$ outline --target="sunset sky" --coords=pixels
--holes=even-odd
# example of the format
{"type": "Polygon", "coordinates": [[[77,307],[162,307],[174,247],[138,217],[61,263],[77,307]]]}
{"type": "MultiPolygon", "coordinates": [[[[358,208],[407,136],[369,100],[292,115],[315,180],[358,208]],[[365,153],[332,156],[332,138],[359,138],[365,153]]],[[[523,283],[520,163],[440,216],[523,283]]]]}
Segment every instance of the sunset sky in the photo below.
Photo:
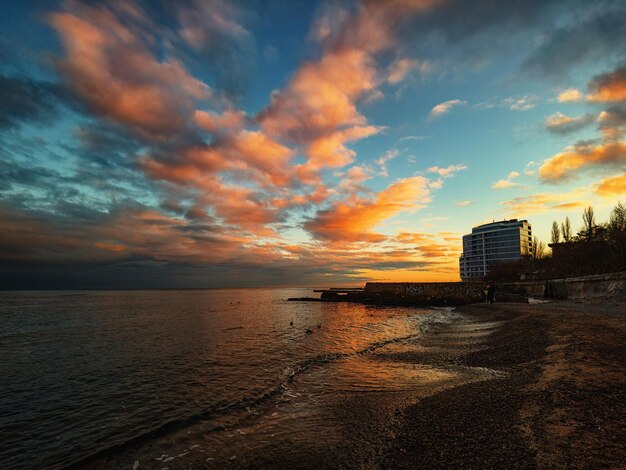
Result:
{"type": "Polygon", "coordinates": [[[0,10],[0,267],[3,288],[102,288],[362,285],[366,281],[458,281],[461,236],[480,223],[512,218],[528,219],[538,237],[548,243],[551,221],[570,217],[575,232],[580,228],[582,208],[591,204],[602,222],[619,199],[626,201],[626,2],[618,1],[395,0],[363,2],[261,1],[3,1],[0,10]]]}

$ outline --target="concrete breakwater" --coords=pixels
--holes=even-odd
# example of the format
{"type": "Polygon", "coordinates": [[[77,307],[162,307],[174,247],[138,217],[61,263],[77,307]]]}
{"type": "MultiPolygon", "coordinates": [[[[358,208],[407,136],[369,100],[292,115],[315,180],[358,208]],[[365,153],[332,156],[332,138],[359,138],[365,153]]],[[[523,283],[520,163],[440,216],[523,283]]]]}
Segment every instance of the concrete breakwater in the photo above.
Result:
{"type": "Polygon", "coordinates": [[[367,282],[363,294],[363,301],[370,303],[400,305],[410,304],[431,305],[459,305],[477,302],[484,300],[484,282],[443,282],[421,283],[402,282],[398,283],[367,282]]]}

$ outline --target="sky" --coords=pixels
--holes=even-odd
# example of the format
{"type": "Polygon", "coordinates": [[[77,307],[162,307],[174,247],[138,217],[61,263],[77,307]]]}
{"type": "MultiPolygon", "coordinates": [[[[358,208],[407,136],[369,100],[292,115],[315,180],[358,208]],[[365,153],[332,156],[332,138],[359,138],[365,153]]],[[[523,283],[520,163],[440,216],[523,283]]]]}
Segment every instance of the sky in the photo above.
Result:
{"type": "Polygon", "coordinates": [[[622,1],[554,0],[503,1],[499,0],[257,1],[22,1],[3,1],[0,15],[0,288],[174,288],[354,286],[370,281],[457,281],[462,236],[481,223],[513,218],[529,220],[538,239],[549,242],[552,221],[571,220],[575,232],[582,226],[582,208],[593,205],[598,221],[605,221],[615,204],[626,199],[626,4],[622,1]]]}

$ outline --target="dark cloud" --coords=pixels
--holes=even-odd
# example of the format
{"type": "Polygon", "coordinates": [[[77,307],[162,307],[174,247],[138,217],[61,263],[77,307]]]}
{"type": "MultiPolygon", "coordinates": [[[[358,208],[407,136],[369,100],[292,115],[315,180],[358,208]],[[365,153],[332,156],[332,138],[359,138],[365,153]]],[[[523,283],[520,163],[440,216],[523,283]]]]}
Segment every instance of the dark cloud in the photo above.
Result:
{"type": "Polygon", "coordinates": [[[590,94],[588,100],[599,102],[615,102],[626,101],[626,65],[622,65],[610,72],[599,75],[590,81],[589,86],[590,94]]]}
{"type": "MultiPolygon", "coordinates": [[[[327,282],[328,263],[303,263],[279,259],[273,264],[239,250],[239,242],[229,242],[220,236],[221,228],[205,224],[177,225],[137,204],[120,205],[105,213],[93,212],[91,220],[79,224],[60,215],[48,212],[11,209],[0,202],[0,289],[67,289],[233,287],[284,285],[286,279],[297,284],[322,284],[327,282]],[[223,249],[225,242],[231,245],[232,255],[209,262],[197,259],[223,249]],[[177,247],[192,244],[202,248],[200,253],[190,255],[177,247]],[[171,227],[176,234],[167,233],[171,227]]],[[[332,265],[338,283],[349,279],[354,283],[354,268],[340,265],[332,265]]]]}
{"type": "Polygon", "coordinates": [[[35,166],[28,167],[12,162],[0,160],[0,184],[8,188],[16,185],[31,186],[36,187],[53,183],[61,176],[55,171],[41,167],[35,166]]]}
{"type": "Polygon", "coordinates": [[[476,0],[469,2],[462,0],[452,0],[443,3],[422,15],[417,17],[404,27],[403,34],[437,34],[436,40],[451,44],[465,41],[473,35],[481,34],[487,30],[503,30],[512,33],[537,21],[550,5],[560,2],[547,0],[510,1],[506,2],[495,0],[476,0]],[[414,29],[417,25],[421,29],[416,31],[407,31],[407,29],[414,29]]]}
{"type": "Polygon", "coordinates": [[[80,153],[89,163],[97,165],[104,168],[123,167],[129,167],[134,166],[137,154],[144,145],[131,135],[121,128],[99,123],[95,123],[87,125],[81,125],[75,129],[74,134],[78,145],[74,150],[80,153]]]}
{"type": "Polygon", "coordinates": [[[78,158],[67,183],[86,189],[90,188],[97,192],[105,204],[104,211],[113,200],[118,202],[126,199],[141,200],[155,196],[159,196],[162,190],[150,180],[145,178],[144,174],[137,166],[137,161],[141,153],[147,151],[146,144],[122,127],[106,123],[94,121],[82,124],[75,128],[73,134],[74,140],[63,147],[70,154],[78,158]]]}
{"type": "Polygon", "coordinates": [[[585,18],[578,23],[557,29],[550,33],[543,42],[526,60],[522,67],[525,74],[559,79],[567,75],[574,65],[595,60],[619,59],[626,57],[626,8],[623,3],[615,8],[610,9],[590,18],[585,18]]]}
{"type": "Polygon", "coordinates": [[[7,41],[0,37],[0,64],[6,64],[10,63],[14,60],[14,56],[12,48],[9,45],[7,41]]]}
{"type": "Polygon", "coordinates": [[[185,216],[188,220],[197,221],[210,220],[211,218],[207,213],[205,209],[201,207],[196,206],[192,206],[185,212],[185,216]]]}
{"type": "Polygon", "coordinates": [[[550,133],[563,136],[571,134],[581,130],[590,125],[596,121],[596,116],[592,114],[586,114],[582,116],[571,118],[557,113],[557,114],[546,119],[546,128],[550,133]]]}
{"type": "Polygon", "coordinates": [[[626,103],[619,103],[607,107],[599,116],[599,128],[605,140],[609,141],[619,139],[626,133],[626,103]]]}
{"type": "Polygon", "coordinates": [[[17,127],[26,122],[40,123],[49,121],[58,114],[60,99],[63,94],[62,90],[58,85],[48,82],[40,81],[26,77],[0,76],[0,129],[17,127]]]}
{"type": "MultiPolygon", "coordinates": [[[[153,183],[145,179],[140,171],[130,166],[101,164],[97,161],[90,163],[86,155],[81,155],[79,146],[67,148],[80,158],[76,166],[67,168],[62,172],[34,159],[23,159],[24,153],[14,153],[19,147],[11,152],[0,153],[0,187],[3,191],[1,201],[16,208],[45,211],[65,218],[75,224],[83,224],[92,219],[94,213],[106,212],[125,201],[141,201],[157,195],[158,191],[152,189],[153,183]]],[[[41,144],[45,149],[45,142],[41,144]]]]}
{"type": "Polygon", "coordinates": [[[525,76],[558,78],[568,74],[575,65],[601,59],[623,57],[626,52],[626,9],[623,2],[602,1],[590,2],[583,0],[538,0],[516,1],[486,0],[449,0],[398,24],[398,36],[402,38],[407,53],[446,64],[446,72],[465,74],[469,68],[480,68],[501,54],[528,54],[521,67],[521,74],[525,76]]]}
{"type": "Polygon", "coordinates": [[[201,67],[209,70],[216,88],[232,98],[239,98],[245,94],[253,77],[258,58],[256,42],[246,25],[256,21],[256,14],[246,8],[244,2],[228,2],[220,0],[199,1],[193,0],[173,3],[178,23],[178,35],[182,38],[181,47],[188,55],[187,60],[192,67],[201,67]]]}
{"type": "Polygon", "coordinates": [[[607,107],[602,115],[602,121],[605,126],[622,127],[626,126],[626,103],[622,103],[607,107]]]}

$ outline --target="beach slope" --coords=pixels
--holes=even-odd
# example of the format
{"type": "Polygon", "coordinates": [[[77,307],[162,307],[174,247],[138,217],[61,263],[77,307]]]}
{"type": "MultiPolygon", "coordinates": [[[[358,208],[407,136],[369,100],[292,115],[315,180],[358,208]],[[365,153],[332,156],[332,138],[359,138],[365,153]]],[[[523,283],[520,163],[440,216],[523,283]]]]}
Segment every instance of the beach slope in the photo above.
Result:
{"type": "Polygon", "coordinates": [[[426,398],[404,410],[402,425],[381,466],[396,468],[623,468],[626,461],[626,303],[608,300],[591,303],[561,302],[538,304],[473,304],[459,309],[465,317],[481,322],[501,322],[485,342],[481,350],[459,355],[454,361],[471,367],[485,367],[505,371],[506,375],[490,380],[465,384],[426,398]]]}

